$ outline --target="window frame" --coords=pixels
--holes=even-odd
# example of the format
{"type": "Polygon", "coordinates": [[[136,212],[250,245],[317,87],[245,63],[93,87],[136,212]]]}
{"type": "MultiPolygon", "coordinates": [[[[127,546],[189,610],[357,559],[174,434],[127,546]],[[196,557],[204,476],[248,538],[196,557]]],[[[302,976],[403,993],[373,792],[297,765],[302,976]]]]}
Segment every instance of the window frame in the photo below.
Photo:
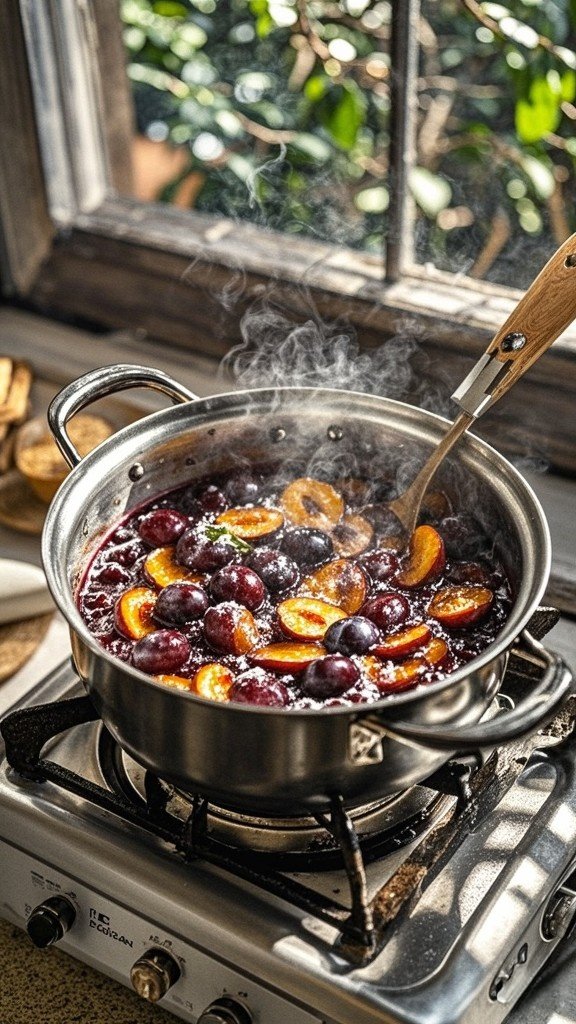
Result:
{"type": "MultiPolygon", "coordinates": [[[[518,300],[520,292],[414,265],[409,243],[410,196],[407,184],[414,146],[419,0],[394,4],[391,148],[391,217],[386,241],[387,267],[379,257],[299,237],[282,235],[248,224],[123,198],[130,181],[129,139],[132,129],[132,114],[116,0],[5,0],[0,6],[0,94],[6,97],[0,125],[5,142],[0,153],[0,275],[4,295],[48,315],[117,329],[127,328],[178,347],[218,357],[239,341],[241,314],[254,300],[271,290],[295,316],[306,316],[311,304],[323,318],[344,318],[356,328],[363,345],[370,346],[405,330],[425,338],[432,359],[439,363],[446,379],[458,382],[518,300]],[[72,90],[67,93],[58,56],[63,46],[76,47],[81,58],[72,90]],[[231,309],[226,314],[219,297],[236,282],[242,283],[231,309]],[[52,101],[38,117],[38,98],[49,82],[52,101]],[[79,124],[88,108],[89,126],[79,124]]],[[[509,424],[529,401],[545,404],[546,390],[554,386],[556,399],[568,404],[576,391],[576,331],[573,327],[558,340],[548,355],[531,369],[530,383],[519,386],[517,403],[507,399],[509,424]]],[[[554,457],[561,467],[572,466],[566,437],[554,457]]]]}

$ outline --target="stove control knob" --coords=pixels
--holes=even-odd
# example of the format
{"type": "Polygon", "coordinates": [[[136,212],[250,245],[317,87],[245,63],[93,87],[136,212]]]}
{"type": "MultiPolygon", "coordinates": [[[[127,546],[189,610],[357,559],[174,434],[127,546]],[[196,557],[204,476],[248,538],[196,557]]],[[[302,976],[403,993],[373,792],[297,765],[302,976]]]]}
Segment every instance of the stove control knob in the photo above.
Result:
{"type": "Polygon", "coordinates": [[[244,1005],[233,998],[225,997],[221,997],[204,1010],[198,1019],[197,1024],[252,1024],[252,1015],[244,1005]]]}
{"type": "Polygon", "coordinates": [[[165,950],[161,948],[152,948],[147,951],[133,964],[130,974],[131,982],[134,989],[139,996],[153,1003],[157,1002],[163,998],[171,987],[178,981],[181,971],[177,961],[165,950]]]}
{"type": "Polygon", "coordinates": [[[49,898],[32,910],[26,925],[28,934],[35,946],[39,948],[46,948],[60,940],[63,936],[73,925],[76,914],[75,908],[69,900],[60,896],[49,898]]]}

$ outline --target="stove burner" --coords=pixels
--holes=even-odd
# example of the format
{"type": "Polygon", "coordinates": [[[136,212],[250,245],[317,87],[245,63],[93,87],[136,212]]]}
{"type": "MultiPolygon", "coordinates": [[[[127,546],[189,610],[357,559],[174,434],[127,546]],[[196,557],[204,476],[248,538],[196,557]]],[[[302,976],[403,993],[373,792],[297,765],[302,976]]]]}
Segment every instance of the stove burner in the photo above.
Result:
{"type": "MultiPolygon", "coordinates": [[[[207,809],[206,835],[234,847],[270,856],[275,867],[290,870],[329,870],[341,866],[341,852],[337,839],[327,830],[326,820],[321,817],[256,817],[210,803],[207,809]]],[[[416,786],[409,790],[351,810],[348,814],[356,832],[366,860],[381,856],[390,849],[396,850],[415,840],[446,807],[448,798],[424,786],[416,786]]],[[[98,747],[98,760],[103,777],[113,791],[142,807],[148,807],[155,793],[166,811],[182,822],[188,820],[197,797],[155,778],[119,746],[103,725],[99,730],[98,747]]]]}

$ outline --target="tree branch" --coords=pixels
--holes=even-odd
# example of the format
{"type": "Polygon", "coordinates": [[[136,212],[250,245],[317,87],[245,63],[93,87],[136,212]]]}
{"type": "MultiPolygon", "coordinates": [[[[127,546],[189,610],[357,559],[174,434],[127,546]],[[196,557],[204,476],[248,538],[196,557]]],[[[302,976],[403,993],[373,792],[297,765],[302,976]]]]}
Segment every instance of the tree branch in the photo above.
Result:
{"type": "MultiPolygon", "coordinates": [[[[465,9],[482,25],[491,31],[495,36],[504,41],[511,40],[515,43],[528,49],[536,49],[517,37],[512,31],[508,32],[502,27],[502,23],[505,19],[497,20],[486,14],[478,0],[460,0],[465,9]]],[[[516,24],[521,25],[533,32],[536,39],[536,45],[550,53],[572,70],[576,68],[576,56],[566,47],[557,46],[547,37],[535,31],[531,26],[514,19],[512,19],[516,24]],[[568,59],[569,54],[574,60],[568,59]]]]}

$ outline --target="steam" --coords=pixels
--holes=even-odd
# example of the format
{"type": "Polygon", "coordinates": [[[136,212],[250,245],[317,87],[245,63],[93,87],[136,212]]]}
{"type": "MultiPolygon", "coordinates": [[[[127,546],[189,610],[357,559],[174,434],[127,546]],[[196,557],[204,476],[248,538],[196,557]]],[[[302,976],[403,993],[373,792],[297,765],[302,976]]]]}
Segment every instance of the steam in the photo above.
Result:
{"type": "Polygon", "coordinates": [[[263,212],[262,204],[258,195],[258,178],[273,180],[276,171],[280,172],[286,157],[287,150],[285,143],[280,143],[278,155],[257,166],[249,175],[246,180],[248,192],[250,209],[254,209],[258,208],[263,212]]]}
{"type": "Polygon", "coordinates": [[[242,342],[230,351],[223,361],[222,370],[244,388],[282,386],[325,387],[377,394],[399,399],[407,395],[416,380],[411,360],[417,348],[416,339],[405,333],[391,339],[375,350],[362,352],[353,327],[323,321],[312,307],[303,323],[296,323],[278,308],[274,308],[267,300],[261,300],[241,318],[242,342]]]}

